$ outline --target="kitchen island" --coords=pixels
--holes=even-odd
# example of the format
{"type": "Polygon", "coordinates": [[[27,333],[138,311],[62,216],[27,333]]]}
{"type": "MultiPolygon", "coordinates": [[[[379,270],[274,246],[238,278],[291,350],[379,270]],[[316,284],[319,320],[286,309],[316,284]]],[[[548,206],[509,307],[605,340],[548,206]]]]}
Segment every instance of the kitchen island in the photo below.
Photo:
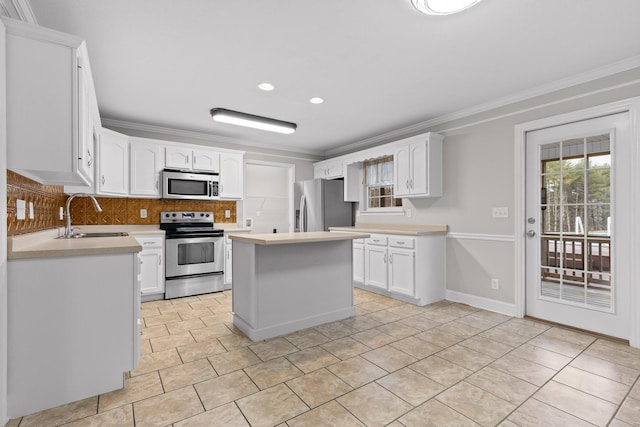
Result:
{"type": "Polygon", "coordinates": [[[232,235],[233,245],[233,299],[234,325],[254,341],[262,340],[349,317],[354,316],[352,270],[352,240],[370,237],[366,233],[308,232],[298,233],[232,235]]]}

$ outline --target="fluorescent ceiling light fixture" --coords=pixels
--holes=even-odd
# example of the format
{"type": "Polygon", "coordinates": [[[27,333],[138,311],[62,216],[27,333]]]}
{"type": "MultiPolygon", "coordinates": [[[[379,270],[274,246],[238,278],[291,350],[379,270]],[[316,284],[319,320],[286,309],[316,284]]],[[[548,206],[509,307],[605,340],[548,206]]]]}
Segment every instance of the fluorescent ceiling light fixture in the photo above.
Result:
{"type": "Polygon", "coordinates": [[[294,123],[288,122],[250,114],[219,108],[210,109],[210,113],[214,121],[248,127],[263,130],[285,134],[293,134],[298,126],[294,123]]]}
{"type": "Polygon", "coordinates": [[[324,99],[319,97],[312,97],[309,102],[313,104],[320,104],[324,102],[324,99]]]}
{"type": "Polygon", "coordinates": [[[264,91],[271,91],[275,89],[275,86],[269,83],[265,82],[264,83],[260,83],[258,86],[258,88],[264,91]]]}
{"type": "Polygon", "coordinates": [[[482,0],[411,0],[416,9],[426,14],[435,15],[447,15],[457,13],[469,8],[482,0]]]}

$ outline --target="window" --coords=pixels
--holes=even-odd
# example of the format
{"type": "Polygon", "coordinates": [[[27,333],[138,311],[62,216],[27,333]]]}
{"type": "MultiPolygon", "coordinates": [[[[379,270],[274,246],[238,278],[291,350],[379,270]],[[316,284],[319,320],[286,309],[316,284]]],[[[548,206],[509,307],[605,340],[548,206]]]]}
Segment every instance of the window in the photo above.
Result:
{"type": "Polygon", "coordinates": [[[366,211],[394,211],[401,210],[402,204],[402,199],[394,198],[393,167],[394,167],[393,156],[388,156],[373,160],[364,162],[365,180],[366,211]]]}

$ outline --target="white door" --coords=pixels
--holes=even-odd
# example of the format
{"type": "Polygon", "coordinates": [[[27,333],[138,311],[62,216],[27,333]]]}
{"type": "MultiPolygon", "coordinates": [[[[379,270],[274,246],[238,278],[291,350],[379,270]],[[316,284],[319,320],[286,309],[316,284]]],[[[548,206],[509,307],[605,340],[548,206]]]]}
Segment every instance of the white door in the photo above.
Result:
{"type": "Polygon", "coordinates": [[[99,170],[98,194],[103,194],[128,195],[128,180],[129,176],[128,161],[128,136],[114,132],[107,129],[102,129],[101,135],[99,141],[99,154],[98,158],[99,170]]]}
{"type": "Polygon", "coordinates": [[[193,150],[192,155],[192,164],[193,170],[220,173],[220,154],[217,152],[209,150],[193,150]]]}
{"type": "Polygon", "coordinates": [[[290,164],[273,163],[254,160],[247,160],[244,166],[244,193],[243,206],[244,218],[251,218],[253,226],[252,232],[257,233],[285,232],[293,232],[294,209],[293,202],[294,167],[290,164]]]}
{"type": "Polygon", "coordinates": [[[631,238],[628,232],[632,219],[629,215],[632,197],[629,180],[631,169],[631,147],[628,112],[528,132],[526,137],[526,315],[626,339],[630,337],[631,324],[630,289],[632,280],[629,267],[633,261],[630,255],[631,238]]]}
{"type": "Polygon", "coordinates": [[[161,170],[163,165],[162,153],[162,149],[158,144],[138,141],[131,141],[130,146],[130,190],[129,194],[133,196],[147,196],[160,197],[160,187],[159,183],[161,170]]]}

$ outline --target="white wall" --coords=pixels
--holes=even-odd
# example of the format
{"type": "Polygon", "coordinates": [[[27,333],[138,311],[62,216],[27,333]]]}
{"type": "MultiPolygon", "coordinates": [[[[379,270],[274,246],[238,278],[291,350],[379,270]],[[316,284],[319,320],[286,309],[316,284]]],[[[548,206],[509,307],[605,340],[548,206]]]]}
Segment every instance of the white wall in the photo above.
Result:
{"type": "Polygon", "coordinates": [[[245,190],[243,203],[244,209],[243,218],[253,218],[253,233],[270,233],[274,229],[281,233],[289,232],[291,216],[290,206],[291,186],[289,175],[290,169],[286,167],[264,164],[255,164],[248,160],[244,167],[244,180],[245,190]]]}
{"type": "Polygon", "coordinates": [[[0,426],[4,425],[7,420],[6,404],[7,398],[7,289],[6,253],[7,241],[6,234],[7,230],[6,217],[6,131],[5,74],[5,31],[4,26],[0,20],[0,426]]]}
{"type": "Polygon", "coordinates": [[[358,216],[357,223],[376,223],[449,224],[450,235],[447,241],[447,290],[495,300],[510,304],[514,303],[515,262],[514,225],[513,217],[516,191],[514,184],[514,128],[516,124],[578,110],[640,95],[640,67],[628,71],[462,119],[445,123],[426,130],[444,134],[444,196],[436,199],[405,199],[404,209],[411,209],[412,216],[358,216]],[[492,207],[508,207],[510,217],[505,219],[492,219],[492,207]],[[490,278],[499,278],[500,290],[491,290],[490,278]]]}

